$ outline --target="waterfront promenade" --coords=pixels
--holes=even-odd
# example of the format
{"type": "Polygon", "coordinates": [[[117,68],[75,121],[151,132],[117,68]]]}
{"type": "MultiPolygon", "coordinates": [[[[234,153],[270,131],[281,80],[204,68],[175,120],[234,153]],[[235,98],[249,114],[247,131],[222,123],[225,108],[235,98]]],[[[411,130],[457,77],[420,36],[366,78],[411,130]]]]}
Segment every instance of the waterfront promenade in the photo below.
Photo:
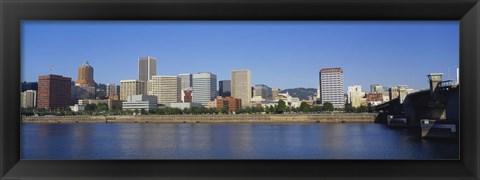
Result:
{"type": "Polygon", "coordinates": [[[279,115],[261,114],[250,114],[228,115],[224,114],[206,115],[128,115],[106,116],[40,116],[36,117],[32,116],[20,118],[22,123],[373,123],[378,113],[339,113],[337,114],[283,114],[279,115]]]}

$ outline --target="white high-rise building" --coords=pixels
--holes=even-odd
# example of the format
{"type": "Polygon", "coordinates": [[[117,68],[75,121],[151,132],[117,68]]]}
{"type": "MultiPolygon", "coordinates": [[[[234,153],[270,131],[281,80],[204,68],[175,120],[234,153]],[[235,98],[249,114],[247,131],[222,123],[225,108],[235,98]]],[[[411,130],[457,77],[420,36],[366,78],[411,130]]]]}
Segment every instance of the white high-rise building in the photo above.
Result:
{"type": "Polygon", "coordinates": [[[33,90],[27,90],[21,93],[21,107],[25,108],[36,107],[37,95],[37,91],[33,90]]]}
{"type": "Polygon", "coordinates": [[[193,74],[192,81],[192,87],[194,96],[192,101],[196,103],[200,103],[204,106],[207,106],[209,102],[213,101],[216,97],[217,83],[217,76],[214,74],[206,72],[207,73],[201,73],[193,74]]]}
{"type": "Polygon", "coordinates": [[[138,67],[139,69],[138,74],[139,72],[138,80],[141,81],[147,82],[147,81],[152,79],[152,76],[156,75],[156,58],[152,57],[139,57],[138,62],[138,67]]]}
{"type": "Polygon", "coordinates": [[[322,104],[326,102],[328,102],[332,103],[335,108],[343,108],[345,107],[344,92],[344,87],[343,70],[340,68],[325,68],[320,70],[319,74],[320,94],[320,99],[322,104]]]}
{"type": "Polygon", "coordinates": [[[153,76],[151,81],[152,83],[152,95],[157,97],[158,104],[162,104],[166,106],[170,106],[171,103],[181,102],[181,87],[180,78],[176,76],[153,76]]]}
{"type": "Polygon", "coordinates": [[[252,96],[251,77],[251,71],[247,70],[233,70],[231,73],[231,93],[232,97],[236,98],[241,99],[242,106],[250,106],[250,101],[252,96]]]}
{"type": "Polygon", "coordinates": [[[121,90],[120,96],[120,100],[125,101],[128,99],[128,96],[139,95],[146,95],[146,84],[144,81],[132,80],[121,80],[120,83],[120,92],[121,90]]]}

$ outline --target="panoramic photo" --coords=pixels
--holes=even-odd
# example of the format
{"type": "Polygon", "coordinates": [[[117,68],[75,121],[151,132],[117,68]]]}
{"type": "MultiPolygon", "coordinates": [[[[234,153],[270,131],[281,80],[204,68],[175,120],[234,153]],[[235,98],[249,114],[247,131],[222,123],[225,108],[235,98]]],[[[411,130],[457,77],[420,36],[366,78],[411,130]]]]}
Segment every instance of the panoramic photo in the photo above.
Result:
{"type": "Polygon", "coordinates": [[[30,160],[176,159],[210,160],[261,159],[273,160],[288,159],[343,160],[347,159],[372,160],[459,160],[459,21],[21,21],[21,97],[20,158],[30,160]]]}

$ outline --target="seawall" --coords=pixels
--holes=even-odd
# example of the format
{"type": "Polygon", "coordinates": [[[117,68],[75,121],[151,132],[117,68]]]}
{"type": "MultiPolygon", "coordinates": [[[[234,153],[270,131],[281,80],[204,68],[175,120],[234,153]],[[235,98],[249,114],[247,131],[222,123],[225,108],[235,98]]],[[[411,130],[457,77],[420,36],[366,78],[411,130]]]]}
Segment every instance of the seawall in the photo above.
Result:
{"type": "Polygon", "coordinates": [[[21,122],[24,123],[373,123],[378,113],[339,113],[337,114],[299,114],[291,115],[293,114],[271,115],[266,114],[258,115],[253,114],[239,115],[138,115],[134,116],[132,115],[110,116],[60,116],[22,117],[21,122]]]}

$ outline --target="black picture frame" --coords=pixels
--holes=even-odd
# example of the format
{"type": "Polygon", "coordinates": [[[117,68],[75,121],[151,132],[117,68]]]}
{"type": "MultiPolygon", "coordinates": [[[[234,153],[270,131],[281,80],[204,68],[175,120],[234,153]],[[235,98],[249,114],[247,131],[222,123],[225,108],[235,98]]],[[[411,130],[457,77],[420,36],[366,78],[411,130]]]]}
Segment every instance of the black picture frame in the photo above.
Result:
{"type": "Polygon", "coordinates": [[[142,0],[138,1],[128,0],[109,1],[104,0],[0,0],[1,37],[0,62],[0,175],[1,179],[86,179],[91,178],[100,179],[163,179],[293,179],[480,179],[479,155],[479,113],[480,27],[480,3],[476,0],[298,0],[142,0]],[[104,161],[84,160],[79,161],[67,160],[20,160],[20,108],[20,33],[20,24],[21,20],[460,20],[460,79],[462,86],[460,90],[461,119],[460,124],[460,160],[432,160],[428,161],[414,160],[340,160],[225,160],[196,161],[164,160],[160,161],[150,160],[108,160],[104,161]]]}

